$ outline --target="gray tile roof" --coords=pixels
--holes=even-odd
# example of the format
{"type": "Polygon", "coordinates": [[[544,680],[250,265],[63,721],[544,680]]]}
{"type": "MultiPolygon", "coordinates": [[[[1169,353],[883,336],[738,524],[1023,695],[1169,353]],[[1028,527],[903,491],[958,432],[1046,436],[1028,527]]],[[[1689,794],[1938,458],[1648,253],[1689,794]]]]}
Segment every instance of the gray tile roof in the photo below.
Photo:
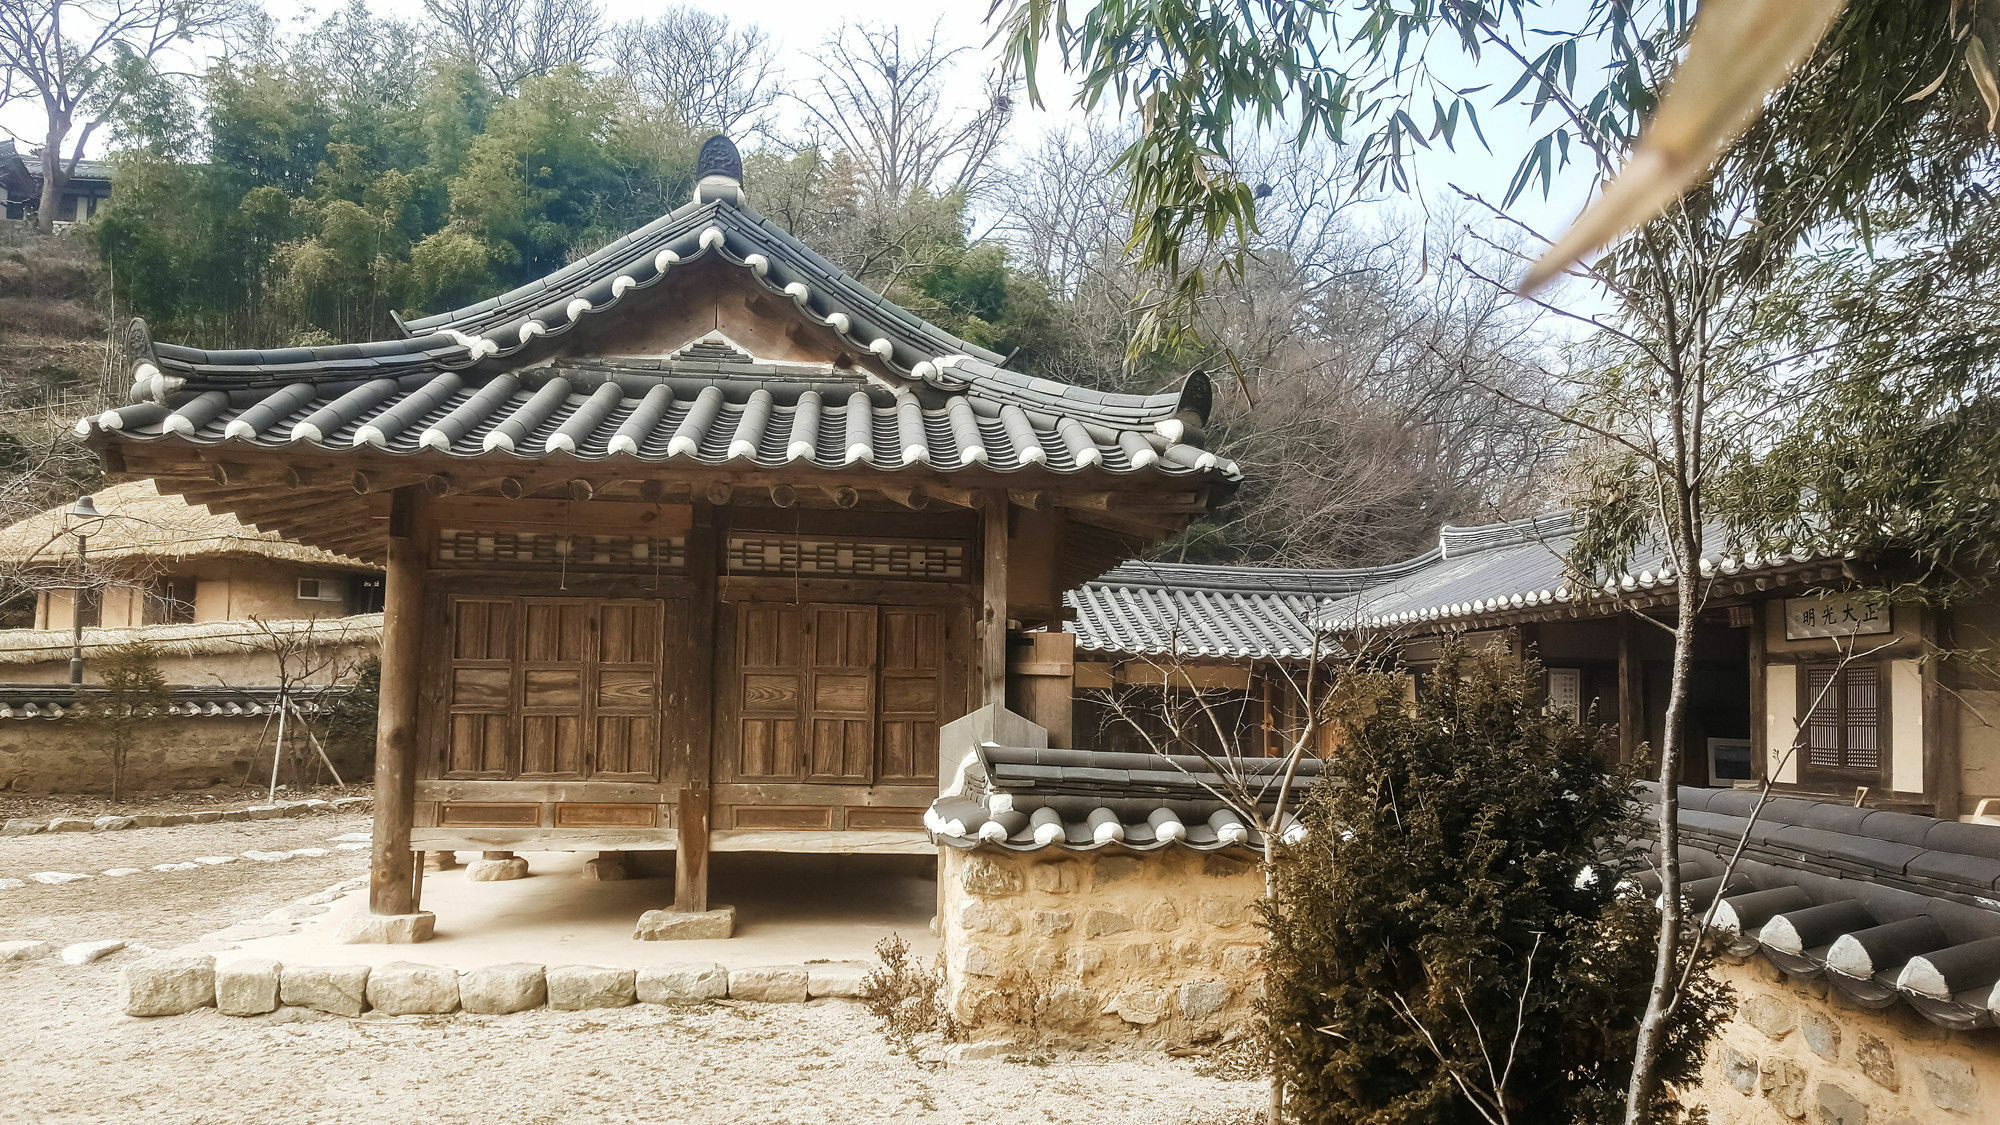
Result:
{"type": "Polygon", "coordinates": [[[1316,639],[1310,621],[1314,607],[1325,599],[1351,592],[1380,577],[1377,569],[1305,569],[1139,562],[1125,564],[1064,595],[1077,617],[1065,627],[1076,635],[1079,652],[1174,659],[1295,660],[1341,651],[1328,635],[1316,639]]]}
{"type": "MultiPolygon", "coordinates": [[[[1564,512],[1525,519],[1478,526],[1442,528],[1439,547],[1407,561],[1378,569],[1380,580],[1355,593],[1324,603],[1315,618],[1321,626],[1342,632],[1359,628],[1449,626],[1496,613],[1583,607],[1594,600],[1645,591],[1673,592],[1675,580],[1665,549],[1641,546],[1628,570],[1580,591],[1567,573],[1566,560],[1574,540],[1574,517],[1564,512]]],[[[1700,561],[1703,577],[1720,578],[1816,563],[1839,563],[1841,555],[1804,550],[1777,555],[1762,555],[1722,546],[1727,540],[1718,528],[1707,535],[1712,552],[1700,561]]]]}
{"type": "MultiPolygon", "coordinates": [[[[936,843],[961,849],[989,846],[1024,852],[1054,847],[1083,851],[1116,846],[1144,852],[1177,845],[1201,851],[1261,847],[1261,832],[1211,794],[1220,781],[1201,757],[1002,747],[988,742],[969,756],[959,776],[926,814],[926,825],[936,843]]],[[[1274,809],[1283,781],[1284,759],[1254,759],[1239,763],[1244,776],[1253,778],[1267,811],[1274,809]]],[[[1320,762],[1310,758],[1299,762],[1295,793],[1319,773],[1320,762]]],[[[1297,830],[1297,820],[1287,815],[1282,825],[1286,834],[1297,830]]]]}
{"type": "MultiPolygon", "coordinates": [[[[1717,937],[1734,956],[1761,955],[1794,979],[1824,980],[1849,1000],[1872,1009],[1905,1002],[1930,1021],[1952,1029],[1992,1027],[2000,1016],[2000,827],[1784,797],[1770,799],[1751,825],[1757,791],[1681,787],[1679,791],[1684,889],[1698,916],[1721,893],[1717,937]],[[1727,887],[1721,882],[1724,862],[1748,829],[1750,839],[1727,887]]],[[[1657,895],[1658,874],[1647,870],[1635,881],[1657,895]]],[[[1644,798],[1657,803],[1658,786],[1644,786],[1644,798]]]]}
{"type": "Polygon", "coordinates": [[[681,459],[710,464],[906,467],[1199,477],[1228,485],[1241,478],[1237,466],[1200,446],[1212,391],[1198,372],[1176,391],[1147,396],[1111,394],[1031,378],[998,366],[1000,359],[896,307],[746,208],[723,200],[689,205],[526,287],[462,309],[408,322],[408,338],[323,347],[210,351],[152,342],[142,323],[133,325],[134,402],[78,423],[79,434],[217,445],[240,442],[271,449],[302,441],[333,448],[367,446],[403,455],[430,449],[460,457],[681,459]],[[826,366],[758,362],[723,345],[687,349],[670,359],[602,357],[600,362],[568,361],[557,352],[561,337],[596,318],[619,315],[632,295],[711,255],[746,274],[888,370],[888,376],[826,366]]]}

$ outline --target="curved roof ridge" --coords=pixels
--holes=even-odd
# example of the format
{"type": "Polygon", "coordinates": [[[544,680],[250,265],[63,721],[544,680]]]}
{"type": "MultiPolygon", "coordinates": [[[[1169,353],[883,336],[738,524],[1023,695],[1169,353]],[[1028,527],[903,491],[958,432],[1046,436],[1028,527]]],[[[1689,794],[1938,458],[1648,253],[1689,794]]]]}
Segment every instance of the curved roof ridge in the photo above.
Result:
{"type": "Polygon", "coordinates": [[[1473,551],[1503,546],[1514,546],[1576,531],[1581,514],[1565,509],[1526,517],[1477,525],[1442,525],[1439,534],[1440,548],[1446,557],[1454,557],[1473,551]]]}

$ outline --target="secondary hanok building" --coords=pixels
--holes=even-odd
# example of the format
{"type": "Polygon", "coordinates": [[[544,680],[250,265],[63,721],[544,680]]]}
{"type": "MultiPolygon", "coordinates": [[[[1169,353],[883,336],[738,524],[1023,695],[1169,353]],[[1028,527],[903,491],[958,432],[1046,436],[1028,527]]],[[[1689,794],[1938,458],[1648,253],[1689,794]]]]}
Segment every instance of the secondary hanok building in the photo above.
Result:
{"type": "Polygon", "coordinates": [[[401,338],[325,347],[219,352],[155,343],[135,329],[135,400],[79,426],[113,472],[154,477],[162,488],[310,544],[387,564],[371,909],[379,916],[413,911],[413,850],[675,850],[677,908],[706,910],[709,850],[933,852],[921,816],[938,793],[937,727],[1007,693],[1008,631],[1053,623],[1063,593],[1182,527],[1235,485],[1237,469],[1201,446],[1211,389],[1201,375],[1157,396],[1114,395],[1039,379],[883,299],[747,206],[735,147],[720,137],[703,146],[692,202],[546,277],[481,303],[404,323],[401,338]]]}
{"type": "MultiPolygon", "coordinates": [[[[1987,718],[2000,698],[1986,661],[1953,659],[1953,649],[1992,647],[2000,608],[1990,597],[1944,610],[1869,596],[1886,581],[1871,560],[1805,550],[1760,554],[1730,547],[1718,533],[1701,565],[1705,595],[1697,625],[1682,782],[1723,789],[1770,779],[1781,793],[1954,819],[1977,812],[1984,798],[2000,798],[2000,734],[1987,718]]],[[[1391,645],[1420,678],[1435,660],[1444,636],[1459,636],[1470,647],[1534,655],[1545,668],[1548,703],[1617,724],[1623,754],[1660,743],[1668,692],[1676,586],[1662,552],[1642,552],[1628,570],[1583,589],[1565,569],[1575,531],[1570,515],[1443,529],[1436,548],[1383,570],[1382,580],[1322,608],[1318,621],[1338,636],[1391,645]]]]}
{"type": "MultiPolygon", "coordinates": [[[[1313,623],[1321,607],[1383,578],[1378,568],[1294,568],[1154,562],[1129,562],[1066,593],[1072,613],[1061,634],[1074,649],[1074,731],[1050,729],[1050,739],[1059,746],[1106,751],[1273,755],[1285,753],[1306,730],[1312,705],[1332,690],[1347,653],[1338,637],[1313,623]]],[[[1317,750],[1325,750],[1331,727],[1313,731],[1317,750]]],[[[1063,643],[1043,636],[1041,644],[1063,643]]]]}

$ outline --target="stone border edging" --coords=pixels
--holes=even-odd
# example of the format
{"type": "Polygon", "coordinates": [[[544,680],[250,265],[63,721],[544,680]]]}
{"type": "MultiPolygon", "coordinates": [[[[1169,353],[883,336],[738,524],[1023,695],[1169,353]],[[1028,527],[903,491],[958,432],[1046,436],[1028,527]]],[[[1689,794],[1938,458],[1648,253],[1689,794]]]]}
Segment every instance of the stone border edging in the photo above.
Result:
{"type": "Polygon", "coordinates": [[[692,963],[636,969],[520,962],[464,970],[410,962],[380,964],[286,964],[256,955],[222,956],[205,951],[153,954],[124,968],[120,975],[120,1005],[129,1017],[161,1017],[214,1007],[228,1016],[257,1016],[291,1006],[355,1018],[370,1010],[392,1015],[468,1013],[503,1014],[542,1008],[574,1011],[625,1007],[637,1004],[688,1004],[725,1000],[794,1003],[816,998],[857,998],[868,966],[858,961],[726,968],[718,963],[692,963]]]}
{"type": "Polygon", "coordinates": [[[46,821],[21,818],[8,819],[0,827],[0,837],[14,837],[46,833],[110,831],[138,828],[167,827],[198,823],[236,822],[287,818],[321,811],[344,812],[372,805],[372,796],[349,796],[329,800],[316,798],[261,804],[234,809],[168,813],[115,814],[91,818],[57,816],[46,821]]]}

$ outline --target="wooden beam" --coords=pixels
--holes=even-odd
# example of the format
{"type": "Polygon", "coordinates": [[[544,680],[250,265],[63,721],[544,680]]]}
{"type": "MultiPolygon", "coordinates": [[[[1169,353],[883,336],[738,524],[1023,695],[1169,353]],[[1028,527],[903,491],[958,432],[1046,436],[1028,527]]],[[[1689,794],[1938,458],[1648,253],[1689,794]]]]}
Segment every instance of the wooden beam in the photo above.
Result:
{"type": "Polygon", "coordinates": [[[404,488],[393,493],[389,527],[383,636],[380,653],[382,676],[379,695],[369,909],[377,915],[400,915],[414,912],[413,854],[410,845],[415,810],[414,793],[419,754],[419,687],[421,680],[425,567],[424,535],[429,498],[418,488],[404,488]]]}
{"type": "Polygon", "coordinates": [[[930,497],[923,488],[915,486],[901,488],[891,485],[884,485],[880,491],[889,499],[907,508],[914,510],[923,510],[929,506],[930,497]]]}
{"type": "Polygon", "coordinates": [[[774,506],[781,508],[792,508],[797,502],[797,492],[794,486],[786,484],[778,484],[772,486],[770,490],[770,499],[774,506]]]}
{"type": "Polygon", "coordinates": [[[1621,762],[1633,761],[1642,736],[1645,719],[1641,705],[1643,686],[1640,678],[1644,669],[1636,651],[1635,625],[1629,614],[1621,614],[1618,619],[1617,658],[1618,698],[1618,745],[1621,762]]]}
{"type": "Polygon", "coordinates": [[[1053,499],[1049,492],[1041,490],[1013,489],[1007,493],[1013,505],[1034,511],[1043,512],[1047,511],[1053,506],[1053,499]]]}
{"type": "Polygon", "coordinates": [[[585,501],[592,499],[597,491],[596,485],[590,479],[576,478],[568,481],[566,485],[566,493],[572,500],[585,501]]]}
{"type": "Polygon", "coordinates": [[[521,479],[512,475],[501,479],[498,484],[497,491],[504,498],[512,500],[519,499],[525,495],[526,489],[521,479]]]}
{"type": "Polygon", "coordinates": [[[1957,694],[1946,678],[1953,669],[1942,654],[1953,643],[1947,611],[1919,606],[1921,654],[1918,658],[1921,696],[1921,738],[1924,773],[1924,786],[1937,818],[1956,821],[1961,812],[1963,784],[1957,694]]]}
{"type": "Polygon", "coordinates": [[[822,489],[837,507],[844,509],[851,509],[859,503],[859,491],[851,486],[841,485],[822,489]]]}
{"type": "Polygon", "coordinates": [[[1008,539],[1009,497],[1003,491],[989,495],[982,517],[982,604],[979,619],[979,704],[1006,704],[1007,663],[1008,583],[1008,539]]]}
{"type": "Polygon", "coordinates": [[[434,498],[440,498],[448,496],[454,493],[458,487],[452,476],[441,473],[428,475],[424,480],[422,486],[427,494],[434,498]]]}
{"type": "Polygon", "coordinates": [[[1748,662],[1750,731],[1754,777],[1761,780],[1769,776],[1767,657],[1766,648],[1766,605],[1760,602],[1751,604],[1752,619],[1747,631],[1746,657],[1748,662]]]}
{"type": "Polygon", "coordinates": [[[710,790],[704,783],[691,782],[680,789],[678,804],[678,850],[676,855],[674,909],[679,912],[700,913],[708,910],[708,879],[710,832],[710,790]]]}
{"type": "Polygon", "coordinates": [[[715,482],[708,485],[705,491],[705,497],[712,505],[723,506],[729,504],[733,495],[733,490],[731,484],[724,482],[715,482]]]}

